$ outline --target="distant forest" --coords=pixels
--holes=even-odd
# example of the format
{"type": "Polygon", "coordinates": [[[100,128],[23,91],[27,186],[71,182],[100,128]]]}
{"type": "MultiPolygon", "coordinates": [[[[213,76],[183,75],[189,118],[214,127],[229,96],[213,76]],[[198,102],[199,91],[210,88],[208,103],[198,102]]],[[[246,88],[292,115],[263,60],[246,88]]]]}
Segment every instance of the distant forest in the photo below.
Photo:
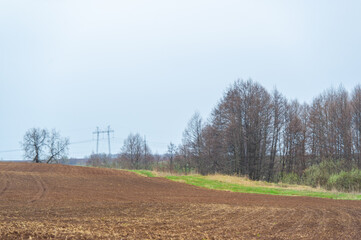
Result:
{"type": "Polygon", "coordinates": [[[313,99],[312,104],[300,103],[296,100],[289,101],[278,91],[268,92],[263,86],[251,80],[246,81],[238,80],[227,89],[222,97],[216,105],[207,121],[203,120],[199,113],[195,113],[184,130],[182,144],[177,147],[173,144],[169,144],[167,158],[151,155],[145,141],[138,134],[130,135],[124,143],[119,159],[114,164],[127,168],[160,168],[164,170],[188,173],[192,171],[202,174],[218,173],[247,176],[253,180],[279,181],[285,174],[290,174],[302,176],[306,170],[313,165],[318,165],[325,161],[330,161],[341,169],[347,171],[361,168],[361,85],[356,86],[350,94],[342,87],[327,90],[313,99]]]}

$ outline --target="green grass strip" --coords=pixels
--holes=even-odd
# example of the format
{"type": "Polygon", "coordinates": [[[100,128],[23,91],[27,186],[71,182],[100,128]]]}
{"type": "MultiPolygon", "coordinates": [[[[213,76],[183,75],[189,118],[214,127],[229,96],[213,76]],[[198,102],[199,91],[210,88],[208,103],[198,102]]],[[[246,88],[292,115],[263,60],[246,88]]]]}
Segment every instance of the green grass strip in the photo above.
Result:
{"type": "MultiPolygon", "coordinates": [[[[166,176],[165,178],[173,181],[182,182],[192,185],[209,189],[229,191],[233,192],[248,193],[265,194],[272,195],[295,196],[301,196],[314,197],[334,199],[351,200],[361,200],[361,194],[357,194],[336,192],[322,192],[302,190],[297,190],[281,188],[273,187],[275,188],[267,187],[249,186],[245,186],[240,184],[223,182],[221,181],[206,179],[206,177],[198,175],[193,175],[189,176],[166,176]]],[[[146,170],[125,170],[128,171],[133,172],[143,176],[150,177],[157,177],[152,171],[146,170]]]]}
{"type": "Polygon", "coordinates": [[[325,198],[333,199],[354,200],[361,200],[361,194],[342,193],[326,192],[321,192],[302,190],[294,190],[278,188],[272,188],[249,186],[245,186],[238,184],[222,182],[221,181],[205,179],[205,177],[199,176],[166,176],[167,179],[175,181],[182,182],[192,185],[206,188],[210,189],[221,190],[244,193],[268,194],[273,195],[296,196],[303,196],[325,198]]]}
{"type": "Polygon", "coordinates": [[[151,171],[147,170],[125,170],[128,171],[133,172],[143,176],[150,177],[156,177],[151,171]]]}

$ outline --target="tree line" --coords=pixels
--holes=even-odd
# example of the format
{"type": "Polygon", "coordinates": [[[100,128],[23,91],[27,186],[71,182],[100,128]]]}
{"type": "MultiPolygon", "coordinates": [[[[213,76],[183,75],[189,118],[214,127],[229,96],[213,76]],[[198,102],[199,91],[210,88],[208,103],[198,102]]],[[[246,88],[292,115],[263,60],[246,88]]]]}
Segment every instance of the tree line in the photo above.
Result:
{"type": "Polygon", "coordinates": [[[214,108],[208,121],[203,121],[199,113],[195,113],[190,120],[183,134],[182,144],[178,147],[177,156],[178,167],[186,172],[193,169],[202,174],[219,173],[243,175],[255,180],[277,181],[278,178],[286,173],[295,173],[301,175],[310,165],[319,164],[326,159],[331,159],[343,162],[343,168],[348,169],[361,167],[361,85],[356,86],[350,95],[342,86],[336,89],[329,89],[318,96],[309,104],[287,99],[276,89],[271,94],[261,85],[251,80],[246,81],[238,80],[226,90],[219,102],[214,108]]]}
{"type": "Polygon", "coordinates": [[[149,147],[145,138],[144,138],[138,133],[135,134],[131,133],[124,141],[123,145],[120,150],[120,152],[117,157],[113,158],[105,154],[92,154],[87,162],[87,165],[105,167],[121,168],[130,169],[152,169],[157,155],[152,153],[149,147]]]}
{"type": "MultiPolygon", "coordinates": [[[[251,80],[246,81],[238,80],[228,88],[212,111],[207,121],[203,120],[199,113],[195,113],[189,121],[183,133],[182,143],[177,147],[171,142],[165,155],[152,154],[144,138],[137,134],[130,134],[124,143],[118,158],[112,160],[110,164],[114,167],[137,169],[154,169],[166,171],[186,173],[194,172],[206,175],[216,173],[247,176],[253,180],[279,181],[290,174],[301,176],[305,174],[312,175],[315,171],[324,172],[328,169],[328,177],[343,170],[348,172],[353,168],[361,169],[361,85],[356,86],[350,94],[342,87],[327,90],[318,96],[309,104],[287,99],[278,91],[274,89],[271,93],[258,83],[251,80]],[[324,161],[332,161],[336,163],[322,165],[318,169],[310,167],[319,165],[324,161]],[[329,169],[333,166],[338,169],[329,169]]],[[[323,180],[313,181],[311,185],[329,181],[325,176],[323,180]]],[[[102,161],[103,166],[110,162],[102,161]]]]}
{"type": "MultiPolygon", "coordinates": [[[[361,169],[361,85],[356,86],[350,93],[341,86],[336,89],[332,88],[325,91],[313,99],[311,103],[300,103],[296,100],[289,100],[277,90],[269,92],[257,82],[237,80],[226,90],[205,122],[197,111],[189,121],[183,133],[182,143],[177,146],[170,142],[167,153],[161,155],[152,153],[145,138],[138,134],[130,134],[124,142],[119,154],[116,158],[103,154],[93,155],[89,158],[88,165],[135,169],[156,169],[166,171],[187,173],[194,172],[205,174],[217,173],[247,176],[253,180],[278,181],[288,174],[295,174],[299,176],[314,171],[324,172],[323,170],[311,168],[329,159],[337,163],[323,166],[337,166],[338,170],[350,171],[352,168],[361,169]]],[[[23,144],[25,156],[32,159],[36,162],[57,162],[61,159],[66,158],[69,142],[68,138],[62,138],[56,130],[37,129],[33,128],[25,134],[23,144]]],[[[329,174],[335,173],[330,170],[329,174]]]]}

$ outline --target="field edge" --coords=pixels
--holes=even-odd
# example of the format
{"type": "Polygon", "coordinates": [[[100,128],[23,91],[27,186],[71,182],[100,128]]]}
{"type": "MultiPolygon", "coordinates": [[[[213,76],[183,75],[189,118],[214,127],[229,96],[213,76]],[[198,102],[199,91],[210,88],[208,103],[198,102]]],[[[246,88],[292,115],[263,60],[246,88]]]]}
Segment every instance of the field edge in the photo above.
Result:
{"type": "MultiPolygon", "coordinates": [[[[219,180],[209,179],[209,176],[195,175],[170,175],[153,171],[147,170],[133,170],[121,169],[123,170],[135,173],[144,177],[162,177],[172,181],[185,183],[191,185],[208,189],[226,191],[244,193],[261,194],[268,195],[291,196],[298,196],[309,197],[324,198],[338,200],[361,200],[361,194],[346,193],[342,192],[327,191],[325,190],[317,191],[317,189],[311,191],[307,190],[300,190],[277,187],[267,186],[269,187],[253,186],[247,186],[237,183],[230,183],[225,181],[219,180]]],[[[257,182],[256,180],[251,182],[257,182]]]]}

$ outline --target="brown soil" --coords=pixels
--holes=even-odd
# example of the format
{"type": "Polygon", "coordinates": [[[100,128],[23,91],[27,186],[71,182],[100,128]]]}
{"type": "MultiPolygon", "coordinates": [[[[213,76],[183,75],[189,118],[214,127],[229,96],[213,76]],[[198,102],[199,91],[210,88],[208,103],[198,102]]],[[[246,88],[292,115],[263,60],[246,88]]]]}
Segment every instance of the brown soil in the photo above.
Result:
{"type": "Polygon", "coordinates": [[[303,197],[287,197],[252,194],[246,194],[209,190],[167,180],[163,178],[146,178],[126,171],[56,165],[21,163],[0,163],[0,239],[361,239],[361,201],[334,200],[303,197]]]}

